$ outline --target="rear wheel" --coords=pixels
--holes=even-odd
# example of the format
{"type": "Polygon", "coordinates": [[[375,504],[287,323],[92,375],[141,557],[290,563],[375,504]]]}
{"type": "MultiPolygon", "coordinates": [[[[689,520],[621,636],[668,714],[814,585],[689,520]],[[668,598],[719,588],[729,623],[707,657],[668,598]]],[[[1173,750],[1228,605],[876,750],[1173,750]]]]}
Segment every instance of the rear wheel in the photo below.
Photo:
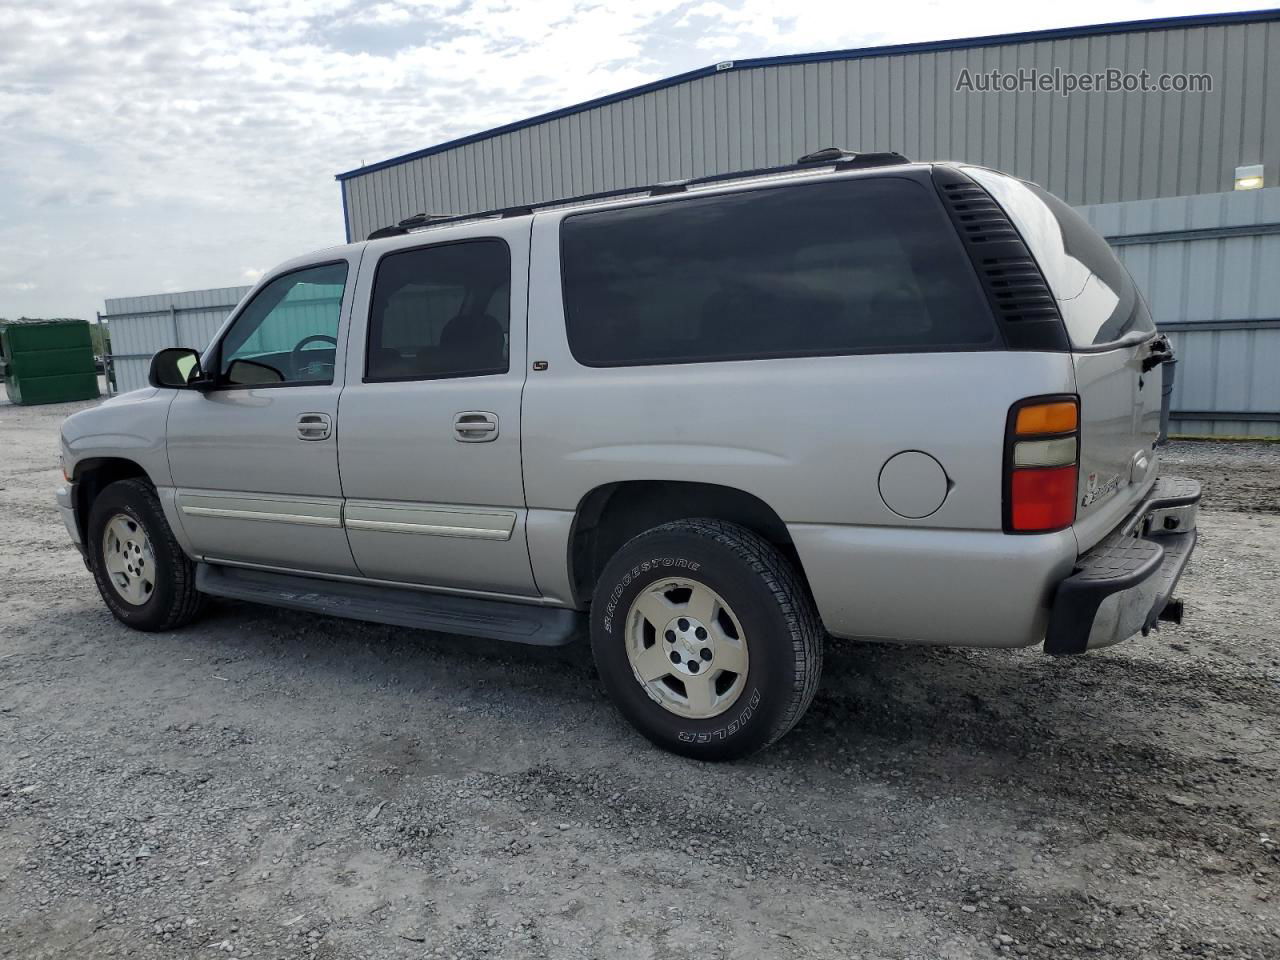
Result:
{"type": "Polygon", "coordinates": [[[748,529],[722,521],[698,519],[667,523],[630,540],[608,563],[597,584],[591,610],[592,650],[604,685],[620,710],[637,729],[659,746],[697,759],[722,760],[737,758],[767,746],[785,734],[803,716],[817,688],[821,665],[822,629],[812,602],[792,565],[774,546],[748,529]]]}
{"type": "Polygon", "coordinates": [[[195,568],[172,534],[154,489],[142,479],[129,479],[110,484],[98,496],[91,507],[86,542],[89,564],[103,600],[117,619],[138,630],[154,631],[172,629],[193,621],[201,610],[203,597],[195,588],[195,568]]]}

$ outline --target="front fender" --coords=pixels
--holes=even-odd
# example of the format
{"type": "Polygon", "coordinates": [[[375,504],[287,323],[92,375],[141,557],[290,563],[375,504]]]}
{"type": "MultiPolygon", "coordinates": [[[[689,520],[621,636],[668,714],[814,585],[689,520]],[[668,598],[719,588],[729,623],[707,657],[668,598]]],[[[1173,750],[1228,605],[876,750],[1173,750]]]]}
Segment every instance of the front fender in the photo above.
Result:
{"type": "Polygon", "coordinates": [[[175,395],[174,391],[144,388],[108,400],[97,406],[72,415],[63,422],[61,433],[61,448],[64,471],[74,479],[81,465],[89,461],[103,459],[123,459],[137,463],[157,487],[171,486],[172,482],[166,451],[166,426],[169,407],[175,395]]]}

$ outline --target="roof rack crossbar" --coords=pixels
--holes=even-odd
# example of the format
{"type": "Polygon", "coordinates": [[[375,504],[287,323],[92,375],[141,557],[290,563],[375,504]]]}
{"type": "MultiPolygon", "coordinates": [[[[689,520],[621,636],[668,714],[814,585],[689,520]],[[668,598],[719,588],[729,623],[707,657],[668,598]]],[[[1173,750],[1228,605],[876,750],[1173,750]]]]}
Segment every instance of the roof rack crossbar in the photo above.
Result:
{"type": "Polygon", "coordinates": [[[367,239],[375,239],[406,234],[414,229],[487,219],[515,217],[554,207],[602,201],[626,196],[653,197],[682,193],[694,186],[792,173],[811,172],[828,165],[838,171],[910,163],[908,158],[897,152],[857,153],[836,148],[827,148],[804,156],[793,164],[714,174],[677,181],[669,181],[643,186],[626,187],[487,210],[470,214],[447,216],[419,214],[401,221],[395,226],[382,228],[371,233],[367,239]]]}

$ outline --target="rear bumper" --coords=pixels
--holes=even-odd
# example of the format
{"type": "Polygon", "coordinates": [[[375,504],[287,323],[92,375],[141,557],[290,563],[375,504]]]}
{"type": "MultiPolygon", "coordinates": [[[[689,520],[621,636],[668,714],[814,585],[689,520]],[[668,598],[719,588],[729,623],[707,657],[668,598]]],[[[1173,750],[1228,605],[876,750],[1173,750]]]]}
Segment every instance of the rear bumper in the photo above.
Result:
{"type": "Polygon", "coordinates": [[[1197,540],[1196,524],[1201,493],[1198,481],[1164,476],[1157,481],[1144,503],[1101,543],[1078,558],[1073,572],[1058,584],[1052,601],[1044,648],[1051,655],[1071,655],[1111,645],[1152,628],[1165,611],[1197,540]]]}

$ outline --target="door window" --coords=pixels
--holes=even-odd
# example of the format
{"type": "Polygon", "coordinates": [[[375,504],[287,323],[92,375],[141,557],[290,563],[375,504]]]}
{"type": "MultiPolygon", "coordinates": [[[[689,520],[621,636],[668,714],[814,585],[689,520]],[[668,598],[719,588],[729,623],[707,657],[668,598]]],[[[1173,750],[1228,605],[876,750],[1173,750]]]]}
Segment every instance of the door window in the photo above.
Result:
{"type": "Polygon", "coordinates": [[[510,256],[506,243],[496,238],[437,245],[389,254],[378,265],[371,299],[365,382],[420,380],[507,373],[509,368],[510,256]]]}
{"type": "Polygon", "coordinates": [[[280,276],[263,288],[240,314],[223,339],[220,354],[220,382],[226,385],[278,385],[331,384],[333,380],[339,321],[348,265],[343,261],[304,269],[280,276]]]}

